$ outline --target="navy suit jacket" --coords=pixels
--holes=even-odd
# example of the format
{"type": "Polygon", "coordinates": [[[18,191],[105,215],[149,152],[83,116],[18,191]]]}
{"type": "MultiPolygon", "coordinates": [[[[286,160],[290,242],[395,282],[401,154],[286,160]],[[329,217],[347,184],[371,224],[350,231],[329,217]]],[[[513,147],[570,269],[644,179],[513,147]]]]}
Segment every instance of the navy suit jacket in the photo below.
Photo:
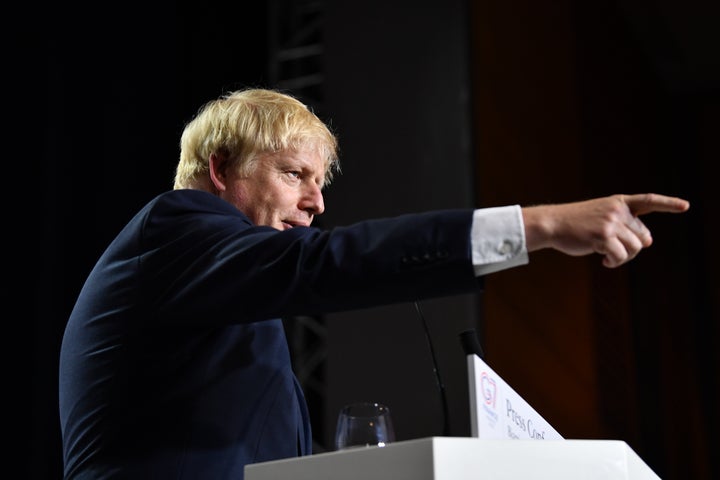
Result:
{"type": "Polygon", "coordinates": [[[312,315],[474,291],[479,286],[470,261],[471,210],[440,211],[367,221],[326,231],[306,226],[283,231],[255,225],[232,205],[205,191],[180,190],[163,193],[146,205],[117,236],[95,265],[80,293],[65,330],[60,357],[59,400],[66,478],[195,479],[243,479],[244,464],[311,454],[311,430],[304,397],[292,370],[281,318],[297,315],[312,315]]]}

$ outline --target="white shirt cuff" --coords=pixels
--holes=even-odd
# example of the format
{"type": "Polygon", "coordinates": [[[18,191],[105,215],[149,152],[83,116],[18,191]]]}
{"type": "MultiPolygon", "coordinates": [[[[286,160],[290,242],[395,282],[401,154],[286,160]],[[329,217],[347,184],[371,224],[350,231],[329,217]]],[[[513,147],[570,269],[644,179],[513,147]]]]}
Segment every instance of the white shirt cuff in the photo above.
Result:
{"type": "Polygon", "coordinates": [[[507,206],[478,209],[474,211],[471,232],[472,261],[476,275],[479,276],[522,265],[527,264],[529,260],[525,239],[524,226],[520,205],[507,206]]]}

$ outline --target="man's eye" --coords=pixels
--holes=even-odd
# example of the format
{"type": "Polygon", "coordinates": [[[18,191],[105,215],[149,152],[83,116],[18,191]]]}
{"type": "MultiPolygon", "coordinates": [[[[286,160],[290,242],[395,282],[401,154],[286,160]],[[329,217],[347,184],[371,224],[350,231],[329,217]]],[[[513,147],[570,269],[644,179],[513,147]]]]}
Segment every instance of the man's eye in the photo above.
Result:
{"type": "Polygon", "coordinates": [[[294,178],[300,178],[301,174],[301,172],[297,171],[288,171],[287,174],[294,178]]]}

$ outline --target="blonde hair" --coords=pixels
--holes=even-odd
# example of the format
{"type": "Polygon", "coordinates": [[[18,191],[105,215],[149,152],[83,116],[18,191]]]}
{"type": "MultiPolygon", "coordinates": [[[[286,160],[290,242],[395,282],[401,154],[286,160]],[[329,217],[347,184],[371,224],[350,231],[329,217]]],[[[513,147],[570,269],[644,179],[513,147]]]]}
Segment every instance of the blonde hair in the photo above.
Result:
{"type": "Polygon", "coordinates": [[[174,189],[192,188],[210,190],[209,159],[211,154],[221,155],[244,175],[251,173],[260,154],[311,147],[316,149],[325,160],[325,184],[329,184],[335,172],[340,170],[337,152],[337,139],[327,126],[304,104],[290,95],[267,89],[247,89],[231,92],[205,104],[185,127],[180,140],[180,159],[175,172],[174,189]]]}

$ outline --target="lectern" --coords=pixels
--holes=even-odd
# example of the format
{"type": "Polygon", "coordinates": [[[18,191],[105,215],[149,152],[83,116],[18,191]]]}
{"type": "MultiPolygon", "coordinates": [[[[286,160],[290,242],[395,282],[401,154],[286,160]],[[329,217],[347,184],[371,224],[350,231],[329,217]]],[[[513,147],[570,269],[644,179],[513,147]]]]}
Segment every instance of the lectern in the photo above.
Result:
{"type": "Polygon", "coordinates": [[[625,442],[613,440],[490,440],[468,437],[431,437],[398,442],[382,447],[363,447],[296,458],[254,464],[245,466],[245,480],[513,480],[517,479],[552,480],[656,480],[660,479],[625,442]]]}
{"type": "Polygon", "coordinates": [[[472,437],[432,437],[391,443],[383,447],[371,446],[249,465],[245,466],[245,480],[526,480],[658,480],[659,478],[625,442],[618,440],[566,440],[476,353],[467,352],[472,437]]]}

